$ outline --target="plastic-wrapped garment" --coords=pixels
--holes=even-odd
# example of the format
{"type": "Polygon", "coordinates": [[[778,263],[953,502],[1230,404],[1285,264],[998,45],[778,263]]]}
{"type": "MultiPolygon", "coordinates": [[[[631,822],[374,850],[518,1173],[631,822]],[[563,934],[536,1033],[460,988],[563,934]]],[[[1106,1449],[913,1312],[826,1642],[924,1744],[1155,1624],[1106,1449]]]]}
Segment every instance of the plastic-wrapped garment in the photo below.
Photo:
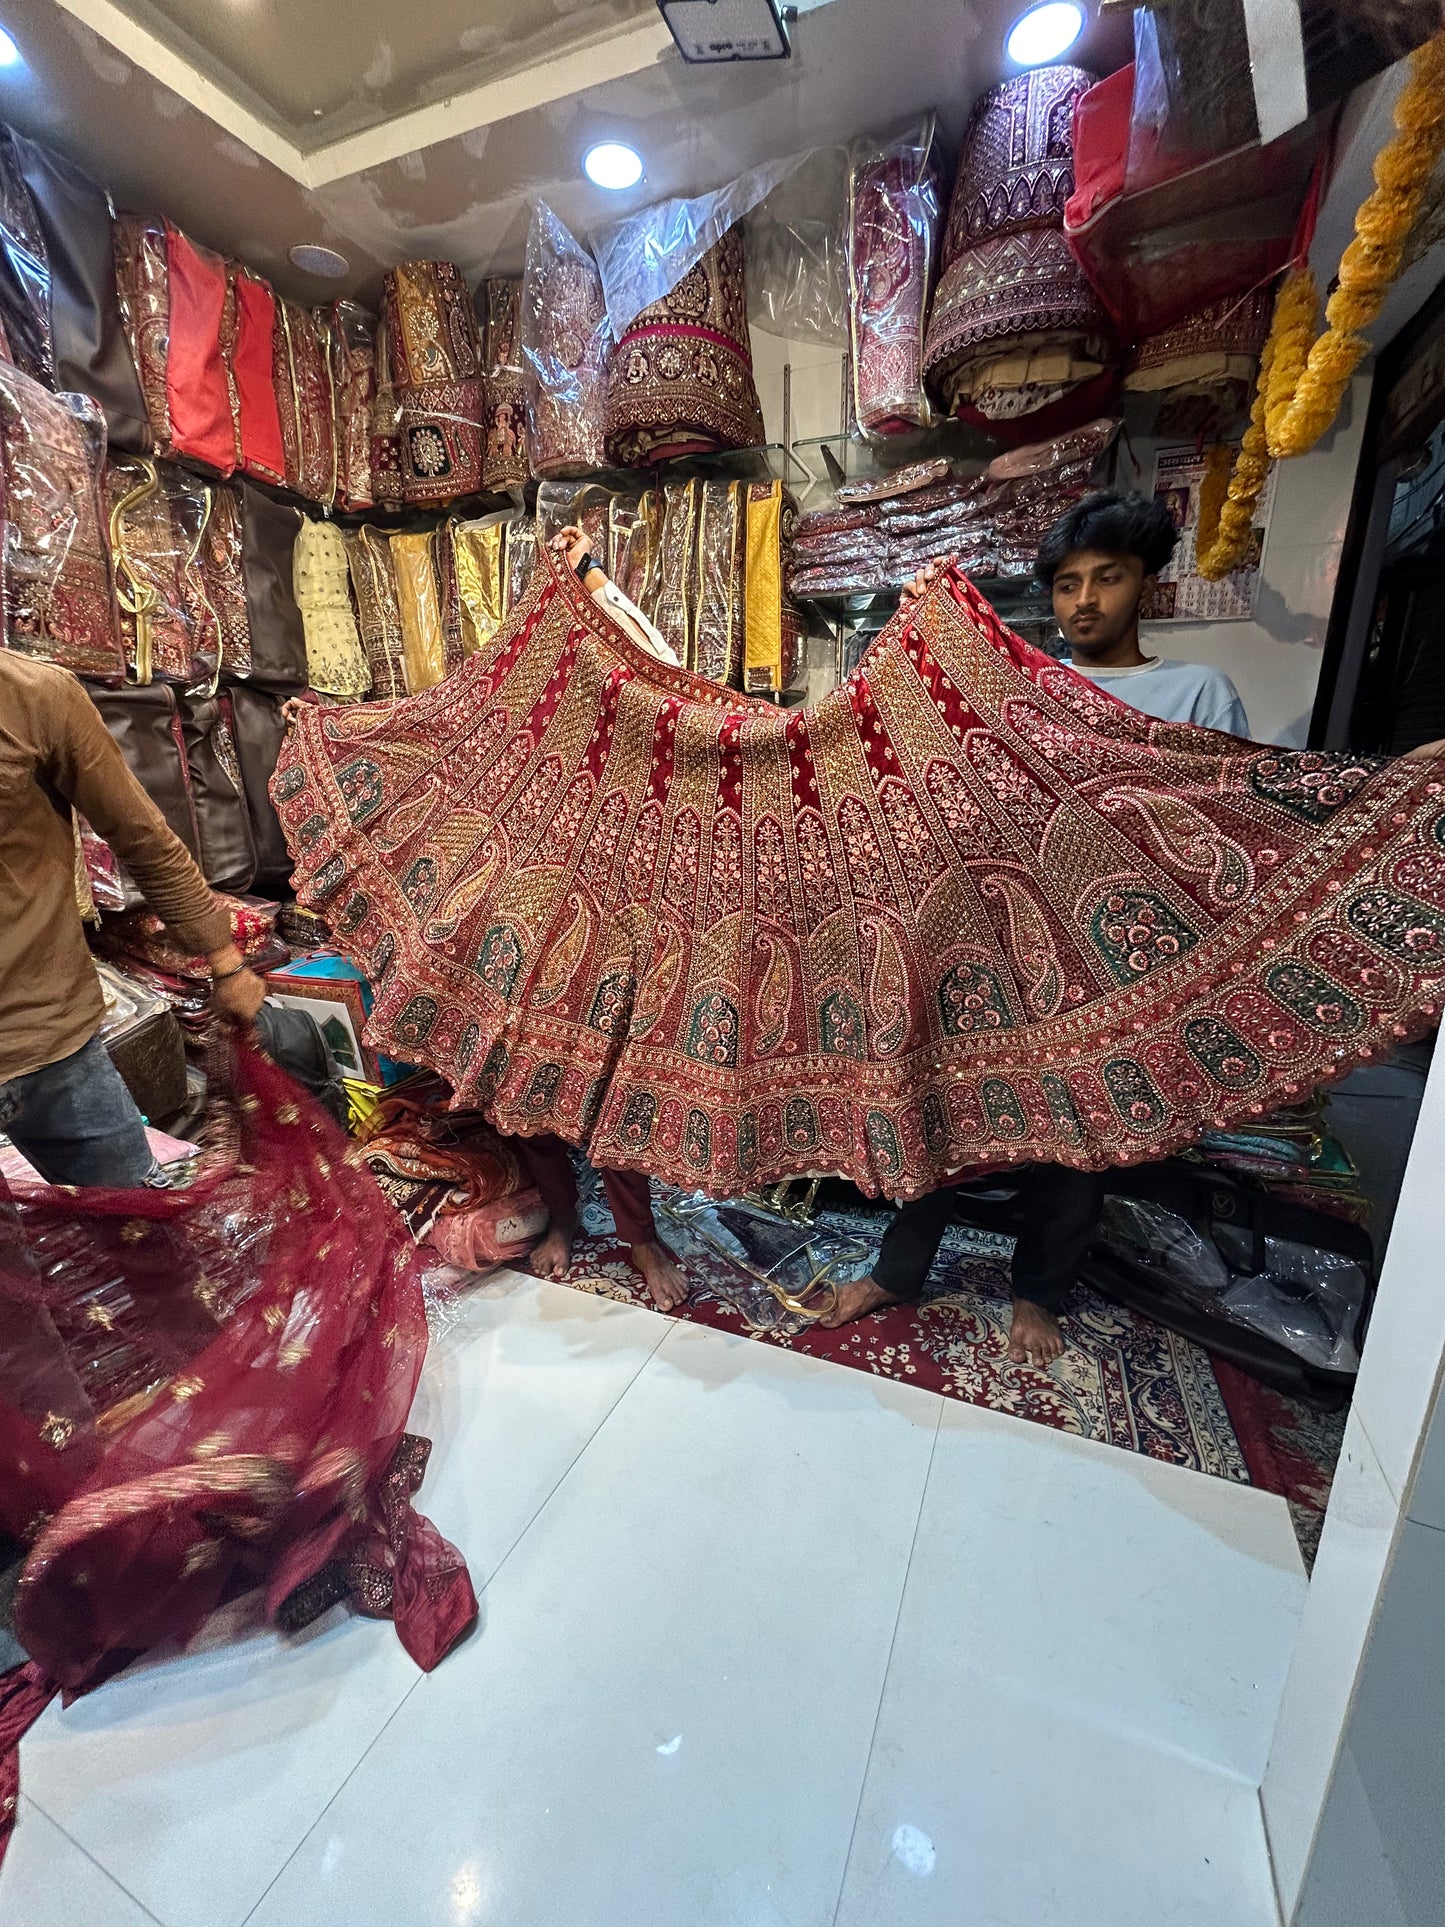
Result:
{"type": "Polygon", "coordinates": [[[699,492],[691,658],[684,658],[686,666],[717,683],[741,688],[746,634],[746,584],[747,486],[739,482],[709,481],[694,484],[699,492]]]}
{"type": "Polygon", "coordinates": [[[293,553],[302,518],[299,510],[276,500],[250,483],[242,483],[242,572],[250,650],[247,680],[285,695],[306,688],[307,672],[304,628],[293,590],[293,553]]]}
{"type": "Polygon", "coordinates": [[[230,293],[222,351],[230,389],[237,465],[247,475],[278,485],[286,482],[286,456],[276,386],[277,307],[274,293],[267,282],[240,263],[229,263],[230,293]]]}
{"type": "Polygon", "coordinates": [[[211,512],[207,518],[199,558],[207,599],[219,623],[222,673],[229,678],[245,678],[251,673],[252,659],[243,567],[243,498],[236,484],[218,483],[212,486],[211,512]]]}
{"type": "Polygon", "coordinates": [[[778,692],[790,687],[797,670],[803,624],[789,603],[786,591],[797,512],[796,501],[780,481],[746,484],[745,651],[744,687],[751,693],[778,692]]]}
{"type": "Polygon", "coordinates": [[[353,301],[342,299],[330,308],[325,336],[330,348],[338,472],[337,503],[350,512],[371,507],[374,500],[371,473],[371,433],[376,394],[376,360],[375,323],[370,315],[353,301]]]}
{"type": "Polygon", "coordinates": [[[659,630],[678,661],[693,667],[693,638],[695,603],[697,538],[703,483],[699,480],[666,486],[663,492],[663,513],[657,563],[640,608],[659,630]]]}
{"type": "Polygon", "coordinates": [[[1291,9],[1304,58],[1303,94],[1286,58],[1253,63],[1246,0],[1193,0],[1189,6],[1142,6],[1135,9],[1135,64],[1137,69],[1125,191],[1136,194],[1189,170],[1205,157],[1275,139],[1307,114],[1319,114],[1440,30],[1440,10],[1433,0],[1306,0],[1291,9]]]}
{"type": "Polygon", "coordinates": [[[51,279],[45,236],[38,211],[21,167],[14,134],[0,127],[0,317],[14,364],[36,381],[55,387],[55,357],[51,326],[51,279]]]}
{"type": "Polygon", "coordinates": [[[496,277],[480,283],[475,297],[481,330],[484,379],[483,421],[484,425],[481,484],[486,490],[520,492],[531,473],[527,429],[527,384],[522,362],[522,280],[496,277]]]}
{"type": "Polygon", "coordinates": [[[749,317],[754,326],[785,340],[814,340],[842,350],[849,341],[847,241],[850,159],[848,147],[834,144],[795,158],[797,165],[742,222],[746,246],[749,317]]]}
{"type": "Polygon", "coordinates": [[[605,566],[608,574],[627,592],[624,578],[627,570],[629,550],[638,517],[640,504],[637,498],[618,495],[609,500],[607,516],[607,541],[605,566]]]}
{"type": "Polygon", "coordinates": [[[194,477],[168,466],[162,470],[149,457],[111,459],[106,470],[107,532],[128,669],[134,681],[144,684],[157,678],[189,688],[214,684],[222,648],[219,616],[210,601],[199,556],[213,503],[210,489],[194,477]]]}
{"type": "Polygon", "coordinates": [[[613,352],[608,379],[607,442],[610,457],[626,465],[639,466],[711,450],[755,446],[764,440],[763,418],[754,381],[747,317],[745,254],[742,234],[736,227],[724,234],[661,300],[639,312],[613,352]]]}
{"type": "Polygon", "coordinates": [[[654,594],[664,510],[664,497],[659,489],[649,489],[642,494],[625,530],[625,539],[617,559],[617,567],[609,572],[629,599],[644,609],[654,594]]]}
{"type": "Polygon", "coordinates": [[[952,473],[946,458],[932,458],[880,475],[862,478],[839,486],[836,491],[837,502],[845,506],[881,502],[917,492],[949,479],[952,473]]]}
{"type": "Polygon", "coordinates": [[[844,686],[790,714],[663,665],[631,641],[549,550],[523,604],[454,678],[386,713],[302,710],[284,748],[273,791],[296,846],[299,900],[349,923],[342,942],[379,986],[368,1029],[381,1049],[434,1068],[502,1126],[587,1142],[595,1163],[638,1169],[717,1194],[824,1168],[904,1198],[932,1190],[947,1172],[1038,1159],[1095,1170],[1150,1161],[1333,1078],[1435,1020],[1445,993],[1445,765],[1284,750],[1144,716],[1010,634],[967,579],[949,570],[885,630],[844,686]]]}
{"type": "Polygon", "coordinates": [[[257,857],[241,771],[228,720],[216,696],[183,695],[178,705],[203,875],[214,888],[233,893],[249,891],[255,878],[257,857]]]}
{"type": "Polygon", "coordinates": [[[222,708],[231,733],[251,821],[257,860],[256,887],[275,897],[290,892],[291,860],[269,790],[286,731],[282,697],[239,683],[224,693],[222,708]]]}
{"type": "Polygon", "coordinates": [[[510,526],[507,542],[507,609],[508,613],[520,603],[527,593],[539,561],[538,547],[534,523],[518,520],[510,526]]]}
{"type": "Polygon", "coordinates": [[[395,699],[407,693],[404,643],[392,554],[386,533],[368,525],[345,538],[362,646],[369,666],[373,699],[395,699]]]}
{"type": "Polygon", "coordinates": [[[390,544],[402,633],[404,669],[408,693],[415,694],[443,680],[455,665],[449,662],[440,591],[430,532],[393,534],[390,544]]]}
{"type": "Polygon", "coordinates": [[[1263,1237],[1258,1270],[1251,1234],[1245,1227],[1220,1223],[1208,1235],[1153,1201],[1111,1196],[1105,1203],[1100,1228],[1102,1242],[1155,1274],[1191,1303],[1254,1330],[1321,1370],[1351,1373],[1359,1369],[1355,1338],[1368,1293],[1368,1278],[1359,1263],[1341,1254],[1274,1237],[1263,1237]]]}
{"type": "Polygon", "coordinates": [[[922,125],[883,144],[860,140],[852,150],[849,190],[848,259],[850,333],[855,416],[861,429],[887,435],[928,425],[932,415],[923,389],[923,338],[940,222],[939,190],[934,161],[935,127],[931,116],[922,125]]]}
{"type": "Polygon", "coordinates": [[[532,473],[540,479],[583,473],[603,466],[606,369],[611,340],[601,279],[593,259],[545,204],[537,203],[532,212],[521,301],[521,352],[526,375],[527,419],[532,473]]]}
{"type": "Polygon", "coordinates": [[[399,509],[405,499],[402,468],[400,411],[391,370],[391,332],[384,301],[375,339],[375,392],[371,412],[369,454],[372,494],[377,505],[399,509]]]}
{"type": "Polygon", "coordinates": [[[235,438],[222,344],[229,290],[226,264],[219,255],[190,241],[173,223],[165,223],[169,310],[165,374],[170,451],[202,462],[226,476],[235,468],[235,438]]]}
{"type": "Polygon", "coordinates": [[[129,769],[164,816],[167,824],[199,864],[202,853],[176,690],[169,684],[154,682],[149,685],[90,691],[92,700],[119,747],[129,769]]]}
{"type": "Polygon", "coordinates": [[[113,238],[117,299],[122,323],[138,374],[155,452],[162,455],[171,451],[171,431],[168,400],[167,364],[170,324],[170,307],[166,225],[161,220],[123,212],[116,215],[113,238]]]}
{"type": "Polygon", "coordinates": [[[505,617],[507,580],[507,537],[515,519],[510,511],[483,518],[451,525],[451,546],[460,607],[461,643],[464,654],[469,655],[486,643],[505,617]]]}
{"type": "Polygon", "coordinates": [[[327,506],[335,502],[337,487],[337,458],[334,402],[327,344],[319,334],[317,317],[297,304],[278,297],[275,310],[274,379],[285,460],[287,487],[314,502],[327,506]]]}
{"type": "Polygon", "coordinates": [[[428,1342],[418,1257],[369,1175],[346,1165],[346,1137],[302,1089],[236,1032],[213,1067],[206,1155],[188,1189],[0,1191],[7,1343],[0,1351],[0,1500],[5,1528],[30,1547],[13,1603],[16,1633],[30,1656],[23,1706],[11,1705],[0,1777],[16,1785],[15,1742],[53,1693],[89,1691],[140,1651],[186,1643],[229,1592],[261,1582],[267,1619],[294,1629],[348,1596],[368,1615],[393,1618],[400,1641],[421,1668],[435,1666],[475,1617],[476,1604],[463,1559],[411,1505],[426,1463],[427,1442],[404,1432],[428,1342]]]}
{"type": "Polygon", "coordinates": [[[344,699],[365,698],[372,682],[352,608],[345,538],[333,522],[304,520],[296,539],[293,567],[294,592],[304,625],[309,687],[321,693],[344,699]]]}
{"type": "Polygon", "coordinates": [[[125,668],[105,535],[101,485],[105,448],[104,422],[98,405],[79,395],[54,396],[11,364],[0,364],[0,458],[3,462],[4,548],[3,560],[4,640],[7,646],[54,662],[96,681],[121,682],[125,668]]]}
{"type": "Polygon", "coordinates": [[[49,273],[49,318],[54,360],[54,385],[58,390],[86,393],[99,402],[106,419],[108,444],[114,450],[148,453],[152,440],[135,364],[121,323],[113,268],[112,217],[108,194],[68,159],[12,131],[7,144],[30,192],[43,237],[49,273]]]}
{"type": "MultiPolygon", "coordinates": [[[[417,504],[440,502],[475,493],[482,484],[482,418],[481,351],[475,318],[460,267],[448,261],[412,261],[389,271],[383,285],[381,331],[386,337],[385,366],[378,358],[378,402],[383,402],[383,377],[389,380],[394,400],[401,491],[404,501],[417,504]]],[[[388,500],[376,473],[377,449],[373,441],[373,486],[377,500],[388,500]]]]}

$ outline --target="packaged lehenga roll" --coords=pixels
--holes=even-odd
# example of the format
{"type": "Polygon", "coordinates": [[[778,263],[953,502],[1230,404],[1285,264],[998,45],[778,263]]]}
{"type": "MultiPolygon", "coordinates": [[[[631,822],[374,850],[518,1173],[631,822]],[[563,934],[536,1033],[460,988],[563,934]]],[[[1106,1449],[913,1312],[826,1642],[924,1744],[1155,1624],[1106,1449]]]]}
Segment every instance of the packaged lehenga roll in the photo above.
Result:
{"type": "Polygon", "coordinates": [[[53,389],[55,385],[55,352],[51,322],[51,285],[48,253],[39,211],[25,179],[15,141],[8,129],[0,129],[0,318],[9,351],[7,358],[33,380],[53,389]]]}
{"type": "Polygon", "coordinates": [[[242,264],[233,262],[229,264],[230,292],[223,343],[223,357],[231,398],[237,467],[248,476],[282,486],[287,480],[287,466],[276,380],[277,305],[271,285],[242,264]]]}
{"type": "Polygon", "coordinates": [[[979,100],[970,121],[949,211],[940,278],[930,313],[924,351],[925,372],[949,410],[1011,439],[1030,440],[1099,413],[1107,400],[1115,352],[1107,315],[1063,237],[1063,209],[1073,187],[1073,118],[1075,106],[1093,81],[1078,67],[1038,67],[1002,83],[979,100]]]}
{"type": "Polygon", "coordinates": [[[521,353],[524,366],[531,472],[540,479],[584,473],[604,466],[606,368],[611,339],[601,278],[593,259],[545,204],[537,203],[532,213],[521,299],[521,353]]]}
{"type": "Polygon", "coordinates": [[[295,595],[304,625],[309,688],[348,701],[367,696],[372,679],[352,608],[345,537],[331,521],[305,519],[297,536],[293,562],[295,595]]]}
{"type": "Polygon", "coordinates": [[[272,791],[296,857],[296,890],[379,987],[366,1032],[373,1047],[434,1069],[504,1131],[555,1131],[594,1159],[723,1197],[802,1173],[841,1172],[871,1193],[919,1197],[956,1172],[1043,1161],[1094,1171],[1160,1158],[1329,1083],[1432,1026],[1445,1000],[1445,764],[1283,749],[1143,715],[1011,634],[963,575],[949,570],[882,632],[847,682],[805,709],[786,712],[652,659],[583,590],[562,559],[545,550],[527,602],[452,679],[386,713],[303,710],[282,751],[272,791]]]}
{"type": "Polygon", "coordinates": [[[387,533],[366,525],[345,538],[349,568],[358,616],[358,628],[370,671],[372,698],[393,700],[407,693],[404,643],[394,567],[387,533]]]}
{"type": "Polygon", "coordinates": [[[750,693],[779,692],[792,686],[797,672],[804,624],[788,593],[792,546],[797,520],[796,500],[780,481],[746,484],[746,532],[744,686],[750,693]]]}
{"type": "Polygon", "coordinates": [[[661,633],[679,662],[691,664],[694,656],[695,576],[699,519],[704,485],[699,479],[684,483],[667,485],[663,491],[663,512],[656,563],[639,606],[661,633]]]}
{"type": "Polygon", "coordinates": [[[309,500],[325,506],[335,502],[338,473],[333,392],[327,351],[312,313],[295,302],[276,299],[275,386],[285,458],[287,486],[309,500]]]}
{"type": "Polygon", "coordinates": [[[102,480],[105,445],[104,419],[97,404],[79,395],[55,396],[11,364],[0,363],[0,464],[3,468],[3,563],[4,645],[99,681],[120,683],[125,672],[104,524],[102,480]]]}
{"type": "MultiPolygon", "coordinates": [[[[402,263],[385,276],[381,327],[387,342],[386,372],[394,394],[402,492],[408,503],[429,504],[472,494],[482,485],[482,403],[480,348],[475,317],[460,268],[450,261],[417,261],[402,263]]],[[[378,395],[383,371],[378,364],[378,395]]]]}
{"type": "Polygon", "coordinates": [[[484,374],[483,435],[481,484],[486,490],[520,493],[531,473],[527,425],[527,383],[521,359],[522,280],[498,277],[483,281],[477,289],[477,311],[480,318],[484,374]]]}
{"type": "Polygon", "coordinates": [[[746,264],[742,229],[735,224],[685,273],[667,295],[637,313],[612,352],[607,385],[607,446],[611,458],[627,466],[642,466],[692,454],[760,445],[765,434],[755,382],[747,318],[746,264]]]}
{"type": "Polygon", "coordinates": [[[386,304],[384,299],[375,339],[375,389],[371,409],[369,448],[369,462],[373,499],[378,506],[400,509],[405,500],[402,465],[400,412],[392,370],[392,330],[388,322],[386,304]]]}
{"type": "Polygon", "coordinates": [[[923,339],[940,223],[939,188],[933,158],[935,131],[932,116],[921,126],[883,143],[858,141],[850,153],[847,253],[851,363],[854,413],[859,426],[867,432],[888,435],[926,426],[932,417],[923,386],[923,339]]]}
{"type": "Polygon", "coordinates": [[[329,310],[326,334],[330,357],[338,472],[337,505],[352,512],[374,505],[371,465],[372,418],[376,395],[376,360],[375,321],[359,304],[345,299],[336,301],[329,310]]]}

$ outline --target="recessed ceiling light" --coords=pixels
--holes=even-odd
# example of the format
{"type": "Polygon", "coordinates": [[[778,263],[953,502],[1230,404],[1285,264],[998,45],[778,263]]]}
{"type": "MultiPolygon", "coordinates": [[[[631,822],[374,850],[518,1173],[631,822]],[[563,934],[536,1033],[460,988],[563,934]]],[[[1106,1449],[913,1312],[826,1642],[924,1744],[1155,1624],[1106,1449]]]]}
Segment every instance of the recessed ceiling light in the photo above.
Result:
{"type": "Polygon", "coordinates": [[[1006,50],[1008,57],[1020,67],[1032,67],[1055,60],[1069,49],[1079,37],[1084,25],[1084,9],[1073,0],[1047,0],[1046,4],[1035,6],[1016,20],[1007,37],[1006,50]]]}
{"type": "Polygon", "coordinates": [[[331,279],[344,278],[349,272],[349,261],[335,250],[320,244],[299,244],[289,249],[289,260],[298,268],[315,276],[331,279]]]}
{"type": "Polygon", "coordinates": [[[7,30],[0,26],[0,68],[7,68],[20,63],[21,55],[17,43],[7,30]]]}
{"type": "Polygon", "coordinates": [[[611,191],[622,191],[635,185],[643,175],[643,163],[636,151],[622,143],[604,142],[591,147],[583,158],[584,173],[595,185],[611,191]]]}

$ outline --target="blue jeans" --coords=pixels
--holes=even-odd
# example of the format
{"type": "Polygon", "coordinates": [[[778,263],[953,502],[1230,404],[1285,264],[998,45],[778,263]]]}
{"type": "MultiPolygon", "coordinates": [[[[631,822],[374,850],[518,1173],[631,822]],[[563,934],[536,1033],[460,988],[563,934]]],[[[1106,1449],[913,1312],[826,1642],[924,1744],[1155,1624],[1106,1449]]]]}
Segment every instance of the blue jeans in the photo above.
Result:
{"type": "Polygon", "coordinates": [[[147,1139],[144,1120],[98,1036],[71,1056],[0,1084],[0,1129],[48,1183],[92,1187],[135,1188],[165,1184],[147,1139]]]}

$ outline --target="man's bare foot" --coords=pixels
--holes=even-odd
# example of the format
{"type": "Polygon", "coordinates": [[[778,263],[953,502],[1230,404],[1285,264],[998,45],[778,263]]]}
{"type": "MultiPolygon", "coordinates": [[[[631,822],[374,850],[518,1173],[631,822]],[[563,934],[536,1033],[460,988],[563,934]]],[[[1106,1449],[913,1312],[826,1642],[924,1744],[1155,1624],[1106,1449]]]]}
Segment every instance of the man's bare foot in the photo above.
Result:
{"type": "Polygon", "coordinates": [[[533,1274],[541,1278],[562,1281],[570,1265],[572,1248],[577,1232],[575,1221],[570,1224],[559,1223],[554,1219],[550,1228],[530,1253],[529,1264],[533,1274]]]}
{"type": "Polygon", "coordinates": [[[654,1240],[633,1244],[630,1248],[631,1261],[643,1278],[656,1307],[664,1311],[673,1310],[685,1303],[689,1294],[689,1285],[671,1250],[659,1241],[654,1240]]]}
{"type": "Polygon", "coordinates": [[[838,1286],[835,1307],[817,1321],[823,1328],[834,1329],[898,1302],[877,1284],[870,1275],[859,1280],[838,1286]]]}
{"type": "Polygon", "coordinates": [[[1032,1301],[1015,1298],[1008,1354],[1011,1362],[1031,1365],[1044,1371],[1065,1349],[1061,1328],[1056,1315],[1032,1301]]]}

